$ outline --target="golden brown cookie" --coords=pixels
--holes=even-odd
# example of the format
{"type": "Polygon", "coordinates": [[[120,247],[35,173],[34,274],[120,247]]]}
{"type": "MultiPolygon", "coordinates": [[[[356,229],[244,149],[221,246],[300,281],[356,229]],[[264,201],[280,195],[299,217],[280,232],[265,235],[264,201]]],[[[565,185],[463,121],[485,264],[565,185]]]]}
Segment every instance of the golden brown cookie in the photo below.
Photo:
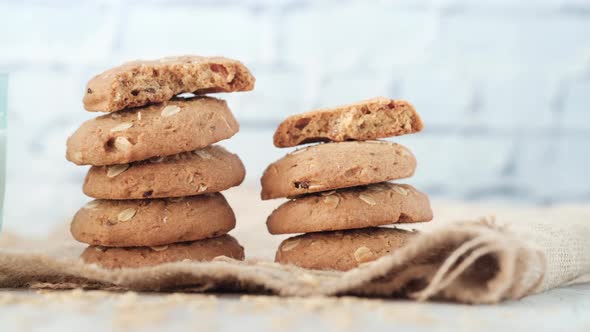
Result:
{"type": "Polygon", "coordinates": [[[188,99],[177,99],[159,104],[106,115],[87,121],[68,139],[66,158],[79,165],[107,165],[127,163],[146,159],[158,156],[165,156],[202,148],[232,136],[239,130],[239,126],[224,100],[205,97],[198,97],[188,99]]]}
{"type": "Polygon", "coordinates": [[[283,241],[276,252],[275,261],[279,263],[296,265],[303,268],[325,270],[338,270],[345,271],[359,266],[360,264],[375,260],[400,248],[411,239],[414,233],[398,229],[380,227],[331,232],[309,233],[289,238],[283,241]]]}
{"type": "Polygon", "coordinates": [[[172,243],[197,240],[214,237],[225,234],[235,227],[235,214],[221,193],[204,195],[187,197],[164,199],[132,200],[95,200],[90,202],[78,211],[74,217],[70,229],[73,236],[77,241],[93,245],[121,247],[144,246],[154,246],[172,243]]]}
{"type": "Polygon", "coordinates": [[[267,228],[271,234],[290,234],[362,228],[398,223],[424,222],[432,220],[432,212],[428,197],[408,184],[383,183],[319,193],[302,196],[287,202],[278,207],[267,219],[267,228]]]}
{"type": "Polygon", "coordinates": [[[219,256],[224,256],[239,260],[244,260],[244,249],[234,238],[228,235],[203,240],[150,247],[112,248],[96,246],[91,246],[84,250],[81,257],[85,263],[92,264],[96,264],[108,269],[125,268],[135,268],[151,266],[167,263],[181,261],[210,261],[219,256]]]}
{"type": "Polygon", "coordinates": [[[166,101],[179,94],[187,92],[198,94],[221,92],[248,91],[254,88],[255,79],[249,71],[241,62],[221,57],[185,56],[169,57],[151,61],[133,61],[108,70],[94,77],[88,82],[83,101],[87,111],[112,112],[128,108],[166,101]]]}
{"type": "Polygon", "coordinates": [[[324,142],[331,141],[338,142],[352,140],[370,140],[419,132],[423,129],[422,121],[412,105],[405,100],[394,100],[382,97],[378,97],[353,104],[316,110],[301,114],[290,116],[280,124],[274,135],[274,144],[278,147],[290,147],[313,142],[324,142]]]}
{"type": "Polygon", "coordinates": [[[367,141],[355,142],[328,143],[310,146],[291,153],[270,165],[265,171],[261,179],[262,191],[261,196],[263,200],[281,197],[295,196],[304,194],[363,185],[408,177],[413,174],[416,166],[416,159],[409,150],[401,145],[385,141],[367,141]]]}
{"type": "Polygon", "coordinates": [[[109,166],[94,166],[90,168],[85,180],[83,188],[84,193],[90,197],[104,199],[134,199],[189,196],[222,191],[239,184],[243,181],[245,174],[244,166],[238,156],[229,152],[220,146],[216,145],[191,152],[185,152],[171,156],[153,158],[149,160],[109,166]]]}

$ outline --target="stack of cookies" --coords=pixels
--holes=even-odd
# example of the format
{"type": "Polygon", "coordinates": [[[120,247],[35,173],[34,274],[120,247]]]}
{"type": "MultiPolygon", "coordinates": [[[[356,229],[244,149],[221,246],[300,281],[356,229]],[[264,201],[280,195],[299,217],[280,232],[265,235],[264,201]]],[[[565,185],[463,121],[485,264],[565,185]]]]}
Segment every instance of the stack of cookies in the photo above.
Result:
{"type": "Polygon", "coordinates": [[[412,153],[402,145],[376,139],[419,132],[424,126],[412,105],[405,101],[382,98],[375,98],[363,102],[291,116],[280,124],[274,136],[274,144],[278,147],[292,147],[307,143],[325,142],[294,151],[269,166],[262,175],[262,200],[286,197],[291,199],[280,206],[268,217],[267,226],[270,234],[287,234],[308,233],[287,239],[281,243],[276,254],[276,262],[314,269],[349,270],[363,263],[377,259],[402,246],[414,234],[395,228],[377,227],[397,223],[423,222],[432,220],[432,213],[428,197],[408,184],[394,184],[387,181],[413,176],[416,166],[416,161],[412,153]]]}
{"type": "Polygon", "coordinates": [[[67,141],[67,159],[78,165],[91,165],[82,188],[86,195],[96,198],[78,211],[71,224],[71,232],[76,240],[90,245],[81,256],[85,261],[109,268],[146,266],[181,260],[209,260],[222,255],[238,259],[244,259],[244,250],[235,239],[226,234],[235,227],[235,215],[223,195],[219,192],[241,184],[246,173],[240,158],[214,143],[232,137],[240,128],[225,101],[199,95],[215,92],[249,91],[253,89],[255,79],[243,64],[234,60],[218,57],[183,56],[151,61],[136,61],[108,70],[89,81],[84,98],[84,106],[88,111],[110,113],[85,122],[67,141]]]}

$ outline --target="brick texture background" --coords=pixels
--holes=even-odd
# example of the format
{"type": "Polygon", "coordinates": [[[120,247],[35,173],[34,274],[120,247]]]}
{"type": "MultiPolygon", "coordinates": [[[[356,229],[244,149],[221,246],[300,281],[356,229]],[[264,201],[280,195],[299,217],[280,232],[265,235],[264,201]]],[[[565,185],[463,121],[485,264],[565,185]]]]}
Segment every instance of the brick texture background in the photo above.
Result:
{"type": "Polygon", "coordinates": [[[272,147],[272,132],[280,120],[290,114],[381,95],[412,101],[427,124],[424,133],[395,139],[413,149],[420,163],[416,176],[408,181],[436,197],[478,200],[503,200],[544,203],[590,200],[590,0],[496,0],[312,1],[301,0],[95,1],[24,1],[0,1],[0,72],[10,72],[9,100],[7,220],[42,218],[48,209],[56,210],[57,217],[67,219],[84,200],[79,188],[86,169],[68,164],[64,159],[66,138],[81,122],[94,116],[82,110],[81,99],[86,81],[94,74],[127,60],[189,53],[230,56],[244,61],[258,78],[255,92],[221,96],[226,98],[242,125],[242,131],[223,145],[240,154],[248,170],[247,184],[256,185],[265,166],[288,151],[272,147]]]}

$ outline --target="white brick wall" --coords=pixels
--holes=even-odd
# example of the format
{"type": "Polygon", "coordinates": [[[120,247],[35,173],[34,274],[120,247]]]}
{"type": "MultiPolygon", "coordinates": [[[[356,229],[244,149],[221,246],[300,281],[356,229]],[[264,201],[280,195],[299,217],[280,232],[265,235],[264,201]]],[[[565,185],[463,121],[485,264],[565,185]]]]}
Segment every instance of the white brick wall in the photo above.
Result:
{"type": "Polygon", "coordinates": [[[468,0],[372,1],[247,0],[101,1],[92,2],[35,0],[26,1],[0,1],[0,71],[10,71],[7,218],[18,219],[42,218],[46,210],[41,205],[62,207],[55,216],[67,216],[84,199],[78,189],[85,170],[64,161],[65,140],[80,122],[93,116],[82,109],[81,100],[84,84],[93,74],[127,60],[188,53],[217,54],[237,58],[247,63],[257,77],[256,92],[225,95],[241,123],[243,131],[225,145],[241,154],[248,169],[248,183],[255,184],[266,165],[286,152],[272,147],[272,132],[278,122],[290,114],[380,95],[411,100],[423,116],[427,128],[422,134],[396,139],[410,147],[419,158],[419,170],[411,182],[435,196],[475,199],[499,199],[540,202],[590,199],[590,36],[590,1],[579,0],[473,1],[468,0]],[[37,209],[21,209],[33,198],[37,209]]]}
{"type": "Polygon", "coordinates": [[[122,19],[120,35],[117,39],[115,51],[119,59],[130,59],[150,57],[155,58],[173,54],[217,54],[240,59],[248,63],[255,63],[265,59],[268,48],[273,46],[271,37],[272,23],[269,16],[257,13],[243,6],[197,6],[193,7],[185,6],[147,6],[139,3],[128,6],[129,13],[122,19]]]}
{"type": "Polygon", "coordinates": [[[0,40],[2,44],[2,50],[0,58],[3,64],[49,64],[58,63],[70,65],[78,65],[101,60],[110,57],[112,40],[116,33],[113,9],[104,4],[81,4],[76,1],[67,2],[35,1],[5,1],[0,3],[0,21],[2,25],[0,32],[0,40]]]}

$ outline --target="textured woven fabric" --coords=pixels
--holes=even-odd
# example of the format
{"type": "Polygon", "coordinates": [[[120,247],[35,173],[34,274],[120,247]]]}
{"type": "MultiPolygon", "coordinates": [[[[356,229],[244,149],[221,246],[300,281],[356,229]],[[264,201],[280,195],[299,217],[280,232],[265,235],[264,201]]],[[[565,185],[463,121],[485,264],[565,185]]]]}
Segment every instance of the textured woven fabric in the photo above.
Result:
{"type": "MultiPolygon", "coordinates": [[[[417,226],[421,234],[406,246],[392,254],[348,272],[314,271],[276,264],[266,259],[252,259],[242,262],[221,258],[211,262],[179,262],[149,268],[110,270],[82,263],[78,258],[81,247],[76,245],[58,245],[51,248],[22,250],[24,239],[11,238],[5,234],[0,252],[0,287],[129,289],[147,291],[227,291],[245,293],[270,293],[284,296],[345,295],[392,297],[405,297],[418,300],[441,299],[469,303],[493,303],[509,299],[514,299],[552,288],[590,280],[590,210],[586,207],[561,207],[557,208],[503,210],[496,217],[470,221],[451,222],[444,220],[417,226]]],[[[455,214],[471,216],[474,210],[467,207],[454,205],[449,217],[455,214]]],[[[452,208],[446,205],[442,210],[452,208]]]]}

